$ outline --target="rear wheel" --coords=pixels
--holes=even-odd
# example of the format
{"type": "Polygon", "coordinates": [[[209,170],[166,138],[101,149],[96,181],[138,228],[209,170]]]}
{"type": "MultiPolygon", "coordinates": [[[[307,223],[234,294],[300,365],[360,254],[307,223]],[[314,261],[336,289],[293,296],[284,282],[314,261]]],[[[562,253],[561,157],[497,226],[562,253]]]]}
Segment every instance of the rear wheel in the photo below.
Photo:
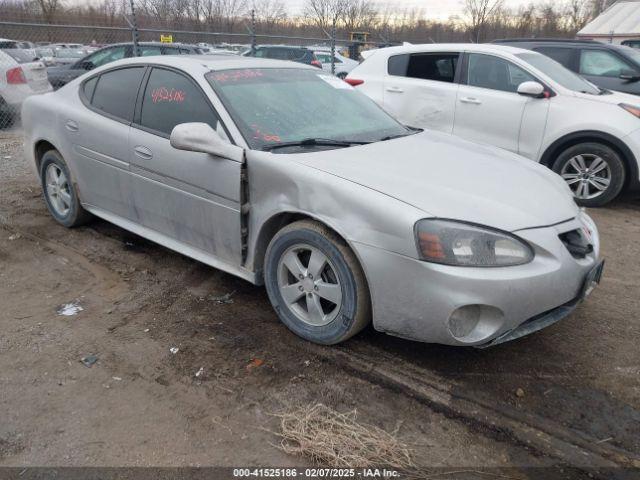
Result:
{"type": "Polygon", "coordinates": [[[370,321],[370,298],[363,272],[354,254],[344,242],[333,232],[319,223],[310,221],[298,221],[284,228],[273,238],[266,253],[264,273],[267,290],[271,303],[282,321],[288,328],[301,337],[318,344],[331,345],[344,341],[361,331],[370,321]]]}
{"type": "Polygon", "coordinates": [[[11,127],[15,121],[15,113],[12,108],[8,105],[4,99],[0,95],[0,127],[2,129],[11,127]]]}
{"type": "Polygon", "coordinates": [[[40,176],[46,204],[51,214],[55,220],[66,227],[72,227],[79,226],[87,222],[91,218],[91,214],[82,207],[66,163],[60,154],[55,150],[49,150],[41,158],[40,176]]]}
{"type": "Polygon", "coordinates": [[[558,157],[553,166],[553,170],[563,178],[574,194],[576,202],[580,205],[590,207],[598,207],[606,205],[619,195],[625,182],[625,167],[620,155],[612,148],[603,144],[590,142],[586,142],[571,147],[566,150],[558,157]]]}

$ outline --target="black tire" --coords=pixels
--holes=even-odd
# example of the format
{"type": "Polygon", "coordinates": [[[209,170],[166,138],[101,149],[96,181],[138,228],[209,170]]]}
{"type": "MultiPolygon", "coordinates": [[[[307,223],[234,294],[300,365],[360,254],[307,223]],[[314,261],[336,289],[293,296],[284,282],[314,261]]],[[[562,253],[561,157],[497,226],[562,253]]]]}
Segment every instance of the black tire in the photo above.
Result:
{"type": "Polygon", "coordinates": [[[57,222],[68,228],[76,227],[87,223],[93,216],[83,208],[80,203],[75,183],[63,158],[56,150],[49,150],[42,156],[40,168],[40,178],[46,205],[50,213],[57,222]],[[61,214],[57,211],[52,202],[51,195],[46,179],[46,174],[48,167],[53,164],[58,167],[65,175],[68,180],[66,191],[70,196],[71,200],[68,210],[65,214],[61,214]]]}
{"type": "Polygon", "coordinates": [[[269,299],[282,322],[295,334],[314,343],[325,345],[333,345],[345,341],[360,332],[371,321],[371,301],[364,274],[355,255],[339,236],[320,223],[305,220],[296,222],[285,227],[277,233],[270,243],[266,253],[264,269],[264,277],[269,299]],[[311,246],[324,254],[334,268],[340,285],[342,294],[340,307],[336,307],[337,313],[331,323],[321,326],[310,325],[300,319],[283,299],[278,282],[278,270],[282,257],[293,247],[299,245],[311,246]]]}
{"type": "Polygon", "coordinates": [[[565,168],[571,168],[569,162],[574,158],[580,155],[589,157],[594,156],[600,157],[607,163],[610,173],[609,184],[603,192],[592,198],[574,198],[579,205],[587,207],[601,207],[609,203],[619,195],[623,188],[625,182],[626,174],[625,166],[621,157],[617,151],[606,145],[594,142],[584,142],[571,147],[562,152],[553,164],[552,168],[554,172],[561,174],[565,168]]]}
{"type": "Polygon", "coordinates": [[[16,114],[14,110],[10,107],[2,97],[0,97],[0,129],[10,128],[15,122],[16,118],[16,114]]]}

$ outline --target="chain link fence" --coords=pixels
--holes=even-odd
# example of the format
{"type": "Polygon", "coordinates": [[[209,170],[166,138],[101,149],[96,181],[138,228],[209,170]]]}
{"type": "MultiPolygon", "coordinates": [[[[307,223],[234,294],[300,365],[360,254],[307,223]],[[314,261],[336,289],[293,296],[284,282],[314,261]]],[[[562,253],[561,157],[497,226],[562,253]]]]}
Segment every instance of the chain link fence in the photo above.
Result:
{"type": "MultiPolygon", "coordinates": [[[[126,19],[128,26],[48,24],[0,21],[0,131],[19,127],[21,104],[28,96],[45,93],[57,87],[55,79],[61,70],[88,69],[83,66],[83,58],[111,44],[127,43],[129,47],[124,50],[124,57],[139,54],[149,55],[152,49],[141,50],[136,46],[147,42],[164,43],[153,51],[164,54],[190,53],[183,46],[196,46],[201,49],[214,51],[220,49],[228,50],[238,54],[249,49],[255,50],[261,45],[282,45],[321,48],[333,52],[342,50],[348,57],[350,49],[352,55],[363,46],[364,42],[338,38],[334,30],[327,32],[325,37],[312,37],[263,34],[256,32],[255,24],[250,20],[244,25],[245,32],[236,33],[150,28],[136,28],[134,16],[126,19]]],[[[336,72],[332,60],[331,71],[336,72]]]]}

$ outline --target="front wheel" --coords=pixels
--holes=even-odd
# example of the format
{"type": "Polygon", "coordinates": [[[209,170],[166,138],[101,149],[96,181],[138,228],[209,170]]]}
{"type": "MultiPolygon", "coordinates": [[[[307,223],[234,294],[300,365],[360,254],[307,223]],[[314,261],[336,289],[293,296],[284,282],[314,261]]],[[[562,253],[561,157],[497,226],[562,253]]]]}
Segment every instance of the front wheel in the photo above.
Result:
{"type": "Polygon", "coordinates": [[[574,194],[576,202],[580,205],[588,207],[600,207],[606,205],[619,195],[625,182],[625,167],[619,154],[609,146],[597,143],[585,142],[569,148],[558,157],[553,166],[553,170],[563,178],[574,194]]]}
{"type": "Polygon", "coordinates": [[[371,311],[369,294],[363,272],[354,254],[344,242],[333,232],[319,223],[310,221],[298,221],[284,228],[277,233],[271,242],[266,253],[264,273],[267,291],[271,302],[282,322],[298,336],[318,344],[331,345],[345,341],[362,330],[370,321],[371,311]]]}

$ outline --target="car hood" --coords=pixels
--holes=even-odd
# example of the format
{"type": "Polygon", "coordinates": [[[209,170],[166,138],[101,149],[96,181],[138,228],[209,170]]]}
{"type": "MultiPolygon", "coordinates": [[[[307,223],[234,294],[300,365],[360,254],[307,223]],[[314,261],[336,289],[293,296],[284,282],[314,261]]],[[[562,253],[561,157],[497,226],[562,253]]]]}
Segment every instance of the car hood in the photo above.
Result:
{"type": "Polygon", "coordinates": [[[624,103],[637,106],[640,106],[640,99],[637,95],[614,91],[610,91],[612,92],[606,94],[600,95],[591,95],[578,92],[574,93],[578,97],[601,103],[612,104],[617,105],[621,103],[624,103]]]}
{"type": "Polygon", "coordinates": [[[475,144],[447,134],[432,132],[424,132],[399,139],[362,146],[296,155],[298,162],[374,190],[421,209],[429,216],[459,220],[481,224],[508,231],[552,225],[574,218],[579,212],[568,187],[560,177],[545,167],[517,155],[492,147],[475,144]]]}

